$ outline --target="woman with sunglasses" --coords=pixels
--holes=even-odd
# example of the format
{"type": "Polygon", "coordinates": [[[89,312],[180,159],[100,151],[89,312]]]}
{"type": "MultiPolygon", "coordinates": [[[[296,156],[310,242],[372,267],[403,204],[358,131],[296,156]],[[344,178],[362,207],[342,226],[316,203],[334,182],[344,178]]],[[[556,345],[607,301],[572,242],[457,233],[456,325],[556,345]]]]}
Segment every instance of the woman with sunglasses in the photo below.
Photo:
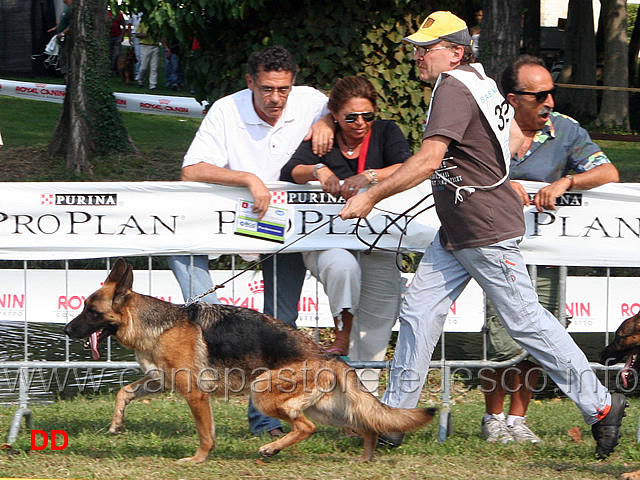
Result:
{"type": "MultiPolygon", "coordinates": [[[[330,94],[328,105],[336,126],[334,146],[324,157],[313,154],[310,142],[303,142],[281,171],[281,180],[302,184],[318,179],[325,192],[347,199],[357,194],[359,190],[382,180],[393,173],[411,154],[408,142],[395,122],[388,120],[376,120],[376,105],[377,95],[371,82],[362,77],[350,76],[337,81],[330,94]]],[[[369,255],[360,255],[356,252],[336,248],[328,250],[303,253],[306,267],[323,285],[329,300],[336,328],[336,340],[326,351],[341,356],[350,355],[353,360],[383,360],[392,329],[397,317],[400,295],[400,273],[397,268],[395,254],[375,251],[369,255]]],[[[361,377],[371,392],[377,390],[379,371],[361,373],[361,377]]]]}

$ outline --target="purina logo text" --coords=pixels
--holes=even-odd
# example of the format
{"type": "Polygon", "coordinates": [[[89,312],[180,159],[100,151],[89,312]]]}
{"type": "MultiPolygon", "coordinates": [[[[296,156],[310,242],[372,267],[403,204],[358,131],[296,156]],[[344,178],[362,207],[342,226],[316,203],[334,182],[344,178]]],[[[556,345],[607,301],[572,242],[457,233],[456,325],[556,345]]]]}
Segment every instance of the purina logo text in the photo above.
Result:
{"type": "Polygon", "coordinates": [[[41,194],[41,205],[75,206],[117,206],[117,194],[113,193],[99,194],[41,194]]]}
{"type": "MultiPolygon", "coordinates": [[[[583,193],[577,193],[569,192],[562,195],[555,200],[555,206],[583,206],[583,193]]],[[[532,204],[537,192],[535,193],[530,193],[528,194],[531,204],[532,204]]]]}

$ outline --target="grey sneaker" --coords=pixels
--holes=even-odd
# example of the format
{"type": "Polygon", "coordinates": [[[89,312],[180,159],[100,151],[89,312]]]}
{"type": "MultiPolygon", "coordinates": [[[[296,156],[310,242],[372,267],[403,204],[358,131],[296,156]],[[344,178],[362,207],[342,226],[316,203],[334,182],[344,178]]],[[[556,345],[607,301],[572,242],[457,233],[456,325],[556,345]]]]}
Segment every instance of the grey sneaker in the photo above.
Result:
{"type": "Polygon", "coordinates": [[[541,439],[533,433],[527,425],[525,419],[517,418],[513,426],[508,426],[509,431],[514,439],[518,443],[528,443],[538,444],[543,443],[541,439]]]}
{"type": "Polygon", "coordinates": [[[482,427],[482,436],[490,443],[498,442],[506,444],[514,441],[514,438],[506,424],[506,420],[500,420],[495,418],[491,418],[485,422],[483,418],[482,427]]]}

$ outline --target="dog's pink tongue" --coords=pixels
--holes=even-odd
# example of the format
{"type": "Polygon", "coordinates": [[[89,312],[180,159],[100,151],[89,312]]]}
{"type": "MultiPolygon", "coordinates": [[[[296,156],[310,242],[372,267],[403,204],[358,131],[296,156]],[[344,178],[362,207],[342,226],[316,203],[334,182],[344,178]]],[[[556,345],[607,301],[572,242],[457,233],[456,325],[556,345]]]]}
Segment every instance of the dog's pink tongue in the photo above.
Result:
{"type": "Polygon", "coordinates": [[[100,358],[100,354],[97,347],[98,347],[98,332],[93,332],[89,338],[89,343],[93,359],[96,360],[100,358]]]}

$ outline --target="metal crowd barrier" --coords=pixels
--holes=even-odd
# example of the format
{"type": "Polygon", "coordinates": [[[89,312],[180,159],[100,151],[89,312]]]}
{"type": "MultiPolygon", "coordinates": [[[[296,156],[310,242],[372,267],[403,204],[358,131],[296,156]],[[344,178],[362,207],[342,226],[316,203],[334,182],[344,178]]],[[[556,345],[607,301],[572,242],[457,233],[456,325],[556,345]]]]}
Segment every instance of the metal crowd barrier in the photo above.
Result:
{"type": "MultiPolygon", "coordinates": [[[[25,315],[23,332],[24,350],[24,359],[16,361],[0,361],[0,369],[17,370],[18,406],[9,430],[7,442],[11,444],[16,441],[23,418],[28,429],[33,429],[33,413],[30,408],[29,373],[37,370],[50,369],[109,369],[133,371],[140,371],[138,363],[133,361],[112,361],[111,356],[111,338],[107,339],[107,361],[74,361],[70,359],[69,339],[65,337],[65,361],[37,361],[29,360],[29,326],[25,315]]],[[[523,352],[510,360],[499,362],[487,360],[487,348],[486,335],[483,335],[482,358],[478,360],[446,360],[446,333],[443,331],[441,339],[441,359],[430,362],[430,369],[441,369],[441,399],[442,405],[440,411],[438,437],[439,441],[445,441],[451,432],[452,376],[456,369],[507,368],[514,366],[527,357],[527,353],[523,352]]],[[[350,366],[357,369],[390,369],[390,361],[348,361],[350,366]]],[[[559,305],[565,305],[567,268],[560,266],[560,287],[558,293],[559,305]]],[[[604,366],[596,363],[589,363],[593,369],[607,372],[618,371],[624,368],[622,364],[604,366]]],[[[536,266],[530,266],[531,278],[536,279],[536,266]]],[[[562,311],[560,321],[566,323],[564,316],[564,309],[559,309],[562,311]]],[[[604,344],[608,342],[609,332],[605,332],[604,344]]],[[[148,258],[148,269],[152,270],[151,257],[148,258]]],[[[640,444],[640,427],[637,436],[637,440],[640,444]]],[[[27,264],[25,260],[23,269],[27,270],[27,264]]],[[[107,271],[111,267],[107,259],[107,271]]],[[[65,270],[68,270],[68,262],[65,262],[65,270]]],[[[316,339],[318,338],[316,316],[316,339]]],[[[234,262],[231,269],[235,269],[234,262]]],[[[68,271],[66,276],[68,282],[68,271]]]]}

